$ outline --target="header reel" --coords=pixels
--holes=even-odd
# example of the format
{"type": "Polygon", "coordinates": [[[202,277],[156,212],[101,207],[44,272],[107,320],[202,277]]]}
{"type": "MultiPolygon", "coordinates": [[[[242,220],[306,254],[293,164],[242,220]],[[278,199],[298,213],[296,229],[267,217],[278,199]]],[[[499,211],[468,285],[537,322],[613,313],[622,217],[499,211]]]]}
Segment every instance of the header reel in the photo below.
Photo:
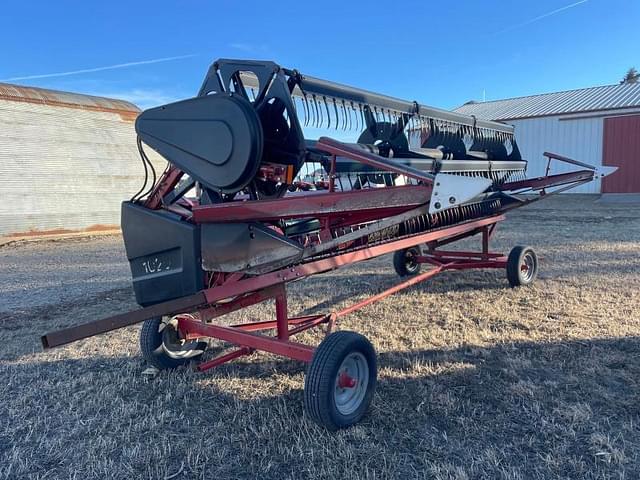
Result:
{"type": "MultiPolygon", "coordinates": [[[[429,160],[428,171],[438,170],[437,161],[481,159],[494,161],[521,160],[513,135],[513,127],[444,111],[303,75],[270,62],[230,60],[219,60],[211,66],[197,97],[144,111],[137,119],[136,130],[141,140],[199,183],[211,201],[227,200],[242,191],[255,200],[281,197],[293,184],[305,162],[321,163],[328,172],[328,153],[306,145],[303,127],[358,132],[356,146],[382,157],[391,158],[402,163],[429,160]]],[[[385,172],[370,173],[365,166],[358,183],[388,184],[398,178],[385,172]]]]}

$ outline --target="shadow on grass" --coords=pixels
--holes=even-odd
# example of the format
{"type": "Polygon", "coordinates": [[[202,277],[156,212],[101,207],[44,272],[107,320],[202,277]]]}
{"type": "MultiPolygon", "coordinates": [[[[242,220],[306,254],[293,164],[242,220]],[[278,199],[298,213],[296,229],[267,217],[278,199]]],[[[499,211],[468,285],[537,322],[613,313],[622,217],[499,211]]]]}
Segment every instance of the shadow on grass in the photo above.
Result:
{"type": "MultiPolygon", "coordinates": [[[[350,277],[346,276],[326,274],[306,280],[304,284],[295,286],[297,294],[320,291],[334,293],[331,297],[301,312],[300,315],[332,310],[339,304],[360,295],[368,296],[375,295],[404,281],[411,277],[400,277],[394,273],[358,273],[350,277]],[[336,285],[340,286],[337,290],[336,285]]],[[[398,296],[419,292],[428,292],[437,293],[500,290],[509,287],[504,270],[471,270],[466,272],[452,271],[445,271],[425,281],[393,295],[398,296]]],[[[346,303],[356,303],[355,299],[346,303]]],[[[427,271],[426,267],[423,271],[427,271]]]]}
{"type": "MultiPolygon", "coordinates": [[[[267,478],[295,478],[296,469],[320,468],[328,461],[346,465],[333,472],[341,476],[367,477],[367,472],[382,472],[390,461],[398,478],[412,477],[417,472],[457,468],[471,478],[548,478],[593,478],[640,470],[640,404],[640,337],[540,343],[524,342],[482,347],[471,346],[448,350],[388,351],[379,353],[379,381],[371,411],[358,427],[334,435],[314,426],[304,418],[302,380],[305,367],[302,363],[256,356],[230,363],[202,375],[184,367],[149,380],[141,375],[144,365],[138,357],[101,357],[0,364],[0,371],[11,387],[0,408],[4,415],[20,406],[24,420],[14,417],[11,437],[17,443],[23,430],[35,435],[66,436],[91,435],[97,421],[102,435],[117,442],[135,438],[139,449],[152,448],[168,431],[178,440],[176,470],[189,444],[185,439],[195,435],[206,439],[202,456],[216,446],[216,438],[243,438],[236,448],[251,458],[244,467],[218,464],[218,474],[236,477],[255,472],[268,456],[277,468],[260,476],[267,478]],[[332,450],[325,457],[286,455],[271,457],[259,447],[268,441],[281,453],[295,446],[296,451],[332,450]],[[38,427],[38,418],[46,418],[46,427],[38,427]],[[129,430],[144,431],[139,439],[129,430]]],[[[60,475],[68,473],[76,460],[55,465],[43,457],[33,471],[51,470],[60,475]]],[[[127,468],[141,475],[148,472],[142,464],[127,468]]],[[[0,458],[12,448],[12,441],[0,448],[0,458]]]]}

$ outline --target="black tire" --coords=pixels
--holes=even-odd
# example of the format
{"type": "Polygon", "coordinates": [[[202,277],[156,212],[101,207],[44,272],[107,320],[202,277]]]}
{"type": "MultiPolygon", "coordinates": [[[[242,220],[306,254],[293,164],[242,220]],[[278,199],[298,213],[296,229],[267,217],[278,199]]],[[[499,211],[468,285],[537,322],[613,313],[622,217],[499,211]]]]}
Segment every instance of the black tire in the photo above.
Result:
{"type": "Polygon", "coordinates": [[[178,367],[200,359],[207,346],[207,342],[194,340],[179,344],[175,322],[170,321],[166,321],[164,326],[161,330],[163,319],[159,317],[151,319],[145,321],[140,332],[140,349],[145,360],[151,365],[161,370],[177,368],[178,367]]]}
{"type": "Polygon", "coordinates": [[[397,274],[402,277],[419,274],[421,268],[421,264],[411,260],[411,257],[418,256],[421,254],[419,247],[412,247],[394,252],[393,261],[394,268],[397,274]]]}
{"type": "Polygon", "coordinates": [[[306,414],[316,423],[332,431],[351,426],[360,421],[367,412],[375,391],[377,376],[377,364],[375,350],[367,338],[357,333],[348,331],[338,331],[328,336],[317,348],[306,372],[304,391],[304,401],[306,414]],[[348,362],[355,358],[355,378],[359,377],[363,380],[341,390],[337,384],[340,375],[345,374],[344,363],[348,362]],[[348,400],[341,405],[342,392],[346,392],[348,400]]]}
{"type": "Polygon", "coordinates": [[[508,257],[506,270],[507,274],[507,278],[511,287],[526,286],[532,284],[536,279],[538,271],[538,259],[536,253],[531,247],[525,246],[516,246],[511,251],[508,257]]]}

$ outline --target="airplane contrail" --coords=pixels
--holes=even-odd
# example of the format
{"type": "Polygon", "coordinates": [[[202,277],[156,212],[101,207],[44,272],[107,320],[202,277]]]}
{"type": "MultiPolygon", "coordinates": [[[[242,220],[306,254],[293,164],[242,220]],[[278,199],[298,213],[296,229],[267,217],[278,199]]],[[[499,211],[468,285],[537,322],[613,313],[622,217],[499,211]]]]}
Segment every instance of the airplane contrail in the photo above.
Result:
{"type": "Polygon", "coordinates": [[[579,5],[587,2],[589,0],[581,0],[574,3],[559,8],[543,14],[521,23],[513,25],[504,29],[494,33],[495,34],[499,34],[507,32],[525,26],[543,19],[554,15],[566,10],[573,8],[579,5]]]}
{"type": "Polygon", "coordinates": [[[25,80],[46,78],[67,76],[111,70],[158,63],[190,58],[198,55],[196,54],[189,54],[177,56],[160,58],[112,65],[85,69],[62,72],[41,74],[13,77],[1,80],[0,81],[8,81],[25,80]]]}

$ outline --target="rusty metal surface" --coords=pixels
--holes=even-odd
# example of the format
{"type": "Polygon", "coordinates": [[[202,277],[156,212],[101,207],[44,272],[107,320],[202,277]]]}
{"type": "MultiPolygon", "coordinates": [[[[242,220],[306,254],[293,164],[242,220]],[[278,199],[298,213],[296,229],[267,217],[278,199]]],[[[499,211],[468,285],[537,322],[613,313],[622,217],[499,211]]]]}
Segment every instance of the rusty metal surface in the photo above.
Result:
{"type": "Polygon", "coordinates": [[[199,223],[214,222],[233,222],[253,220],[270,220],[311,217],[315,218],[328,216],[339,212],[347,214],[351,213],[364,214],[368,212],[378,212],[378,217],[387,216],[392,209],[408,210],[428,202],[432,190],[431,186],[417,185],[376,189],[355,190],[343,192],[329,192],[325,191],[309,193],[302,195],[291,194],[285,198],[273,200],[247,201],[243,202],[198,206],[193,209],[194,220],[199,223]]]}
{"type": "MultiPolygon", "coordinates": [[[[37,88],[40,98],[32,92],[3,85],[0,94],[0,195],[0,236],[28,233],[32,235],[53,231],[80,231],[95,225],[120,225],[120,202],[129,198],[139,189],[143,181],[144,173],[137,149],[133,122],[123,116],[124,109],[131,114],[137,114],[135,107],[127,102],[56,92],[52,99],[47,92],[37,88]]],[[[148,151],[149,156],[155,167],[160,173],[167,163],[153,151],[148,151]]]]}
{"type": "Polygon", "coordinates": [[[205,304],[206,300],[203,292],[199,292],[193,295],[161,303],[134,311],[71,327],[46,334],[41,337],[43,348],[47,349],[62,345],[103,333],[138,323],[148,319],[164,315],[170,315],[193,310],[194,308],[205,304]]]}
{"type": "Polygon", "coordinates": [[[4,83],[0,83],[0,100],[38,104],[42,105],[59,106],[95,111],[119,113],[125,119],[133,121],[140,112],[139,108],[133,104],[127,101],[95,96],[31,87],[4,83]]]}

